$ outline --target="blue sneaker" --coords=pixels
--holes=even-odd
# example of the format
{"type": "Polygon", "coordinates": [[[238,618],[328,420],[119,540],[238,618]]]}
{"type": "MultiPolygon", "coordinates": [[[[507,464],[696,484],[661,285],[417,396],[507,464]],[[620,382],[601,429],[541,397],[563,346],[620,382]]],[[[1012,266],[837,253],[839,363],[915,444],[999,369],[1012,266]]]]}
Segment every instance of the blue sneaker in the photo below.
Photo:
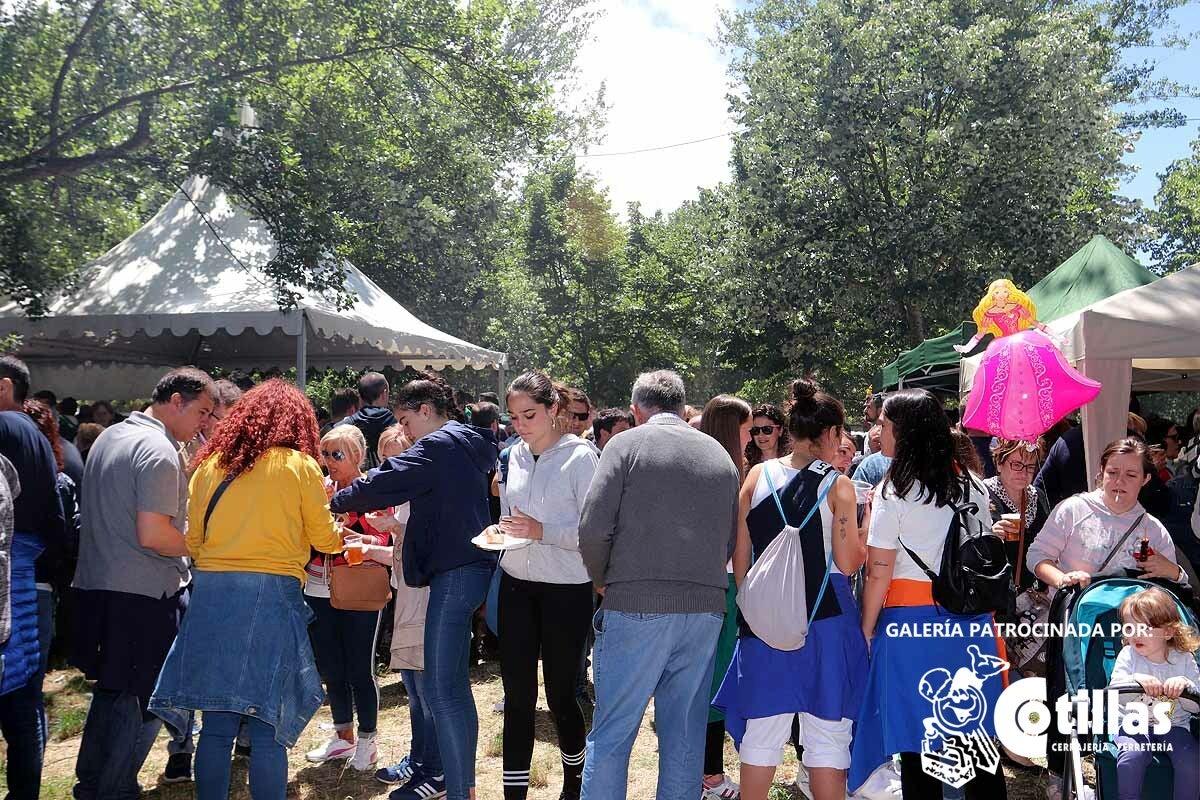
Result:
{"type": "Polygon", "coordinates": [[[418,762],[413,761],[411,756],[405,756],[400,762],[395,765],[379,769],[375,773],[375,778],[382,783],[389,785],[401,784],[410,780],[416,773],[420,766],[418,762]]]}
{"type": "Polygon", "coordinates": [[[439,776],[426,778],[418,774],[403,786],[389,793],[389,800],[434,800],[446,796],[446,788],[444,776],[439,776]]]}

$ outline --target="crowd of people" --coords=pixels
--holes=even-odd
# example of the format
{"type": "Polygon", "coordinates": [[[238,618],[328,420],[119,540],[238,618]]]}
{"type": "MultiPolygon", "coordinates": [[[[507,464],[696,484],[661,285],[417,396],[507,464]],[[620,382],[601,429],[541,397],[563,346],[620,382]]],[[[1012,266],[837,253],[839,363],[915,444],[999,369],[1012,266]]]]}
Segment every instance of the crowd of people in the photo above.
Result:
{"type": "MultiPolygon", "coordinates": [[[[1088,492],[1079,429],[1065,426],[1033,444],[971,436],[923,389],[870,396],[862,407],[866,430],[851,434],[844,405],[809,379],[794,380],[785,403],[753,405],[725,394],[693,408],[677,373],[648,371],[634,382],[628,407],[595,409],[587,394],[532,370],[511,381],[504,396],[456,393],[434,372],[393,388],[379,372],[335,392],[324,414],[297,388],[279,379],[240,386],[186,366],[163,375],[145,408],[119,416],[111,406],[32,392],[34,377],[18,358],[0,356],[0,499],[0,729],[7,744],[7,787],[17,800],[38,797],[47,729],[41,686],[53,645],[95,685],[75,768],[78,800],[137,798],[139,773],[165,722],[169,734],[166,782],[194,780],[200,800],[228,797],[233,757],[247,757],[254,800],[286,797],[289,752],[326,699],[334,722],[330,738],[305,756],[310,763],[343,762],[393,787],[390,800],[474,799],[478,720],[468,671],[481,607],[497,633],[504,698],[502,789],[506,800],[523,800],[529,791],[540,663],[561,760],[561,799],[624,799],[632,745],[652,701],[659,756],[657,797],[684,800],[766,800],[786,746],[797,749],[806,793],[815,800],[841,799],[883,770],[897,771],[904,798],[941,796],[941,783],[922,769],[928,676],[971,656],[1013,666],[983,692],[991,707],[1006,680],[1053,672],[1052,647],[1038,660],[1008,661],[991,614],[952,614],[934,601],[933,585],[954,520],[969,517],[978,535],[1000,537],[1013,570],[1012,592],[1054,594],[1104,575],[1136,574],[1187,595],[1189,554],[1197,549],[1200,413],[1182,425],[1130,415],[1130,435],[1107,446],[1096,490],[1088,492]],[[739,612],[738,595],[794,534],[802,567],[795,577],[809,622],[799,648],[774,647],[776,634],[739,612]],[[379,763],[376,667],[381,632],[410,699],[410,753],[394,764],[379,763]],[[905,638],[897,629],[949,618],[962,622],[970,638],[905,638]],[[724,737],[732,737],[740,760],[737,783],[725,772],[724,737]],[[580,704],[590,676],[595,704],[590,730],[580,704]],[[1119,544],[1130,536],[1149,543],[1143,554],[1119,544]]],[[[1122,612],[1168,633],[1124,657],[1122,669],[1175,691],[1194,687],[1196,634],[1149,599],[1122,612]],[[1191,669],[1164,670],[1175,652],[1191,669]]],[[[965,797],[1005,798],[1004,774],[981,771],[965,787],[965,797]]],[[[1175,768],[1176,798],[1197,796],[1197,764],[1175,768]]],[[[1126,740],[1123,776],[1145,769],[1137,741],[1126,740]]],[[[1052,798],[1065,765],[1051,754],[1048,792],[1052,798]]]]}

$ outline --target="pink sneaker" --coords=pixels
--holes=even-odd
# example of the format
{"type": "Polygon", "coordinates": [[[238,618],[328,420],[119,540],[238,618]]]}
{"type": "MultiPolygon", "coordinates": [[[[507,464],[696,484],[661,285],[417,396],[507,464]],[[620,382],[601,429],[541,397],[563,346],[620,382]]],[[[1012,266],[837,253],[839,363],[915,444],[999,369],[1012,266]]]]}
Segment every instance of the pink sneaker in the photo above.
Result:
{"type": "Polygon", "coordinates": [[[312,763],[323,763],[331,760],[352,758],[356,750],[356,743],[347,741],[335,735],[322,746],[307,753],[305,758],[312,763]]]}

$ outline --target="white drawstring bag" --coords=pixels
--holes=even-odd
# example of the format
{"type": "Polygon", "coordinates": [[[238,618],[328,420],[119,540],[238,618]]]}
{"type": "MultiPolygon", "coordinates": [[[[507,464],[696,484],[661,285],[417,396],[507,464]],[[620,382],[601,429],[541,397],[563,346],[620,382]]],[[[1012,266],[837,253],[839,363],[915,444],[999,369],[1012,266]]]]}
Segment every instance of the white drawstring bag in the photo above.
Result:
{"type": "Polygon", "coordinates": [[[832,546],[828,557],[825,574],[811,615],[807,605],[806,583],[800,533],[828,495],[837,478],[828,481],[799,527],[789,525],[770,473],[771,462],[763,465],[763,473],[784,525],[783,529],[751,566],[737,594],[737,604],[746,622],[757,637],[774,649],[787,651],[798,650],[804,645],[809,627],[827,587],[832,561],[832,546]]]}

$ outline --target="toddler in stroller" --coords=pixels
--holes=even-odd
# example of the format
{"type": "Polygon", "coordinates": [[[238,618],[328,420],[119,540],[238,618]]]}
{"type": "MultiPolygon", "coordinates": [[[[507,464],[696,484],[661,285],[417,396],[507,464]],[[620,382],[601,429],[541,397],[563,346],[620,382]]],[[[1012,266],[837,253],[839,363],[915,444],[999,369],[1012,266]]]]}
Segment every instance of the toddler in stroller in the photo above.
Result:
{"type": "Polygon", "coordinates": [[[1157,703],[1168,703],[1171,728],[1165,733],[1120,733],[1113,738],[1117,749],[1116,770],[1119,800],[1138,800],[1141,796],[1146,773],[1156,752],[1165,753],[1172,765],[1174,776],[1173,797],[1177,800],[1200,797],[1200,750],[1191,728],[1191,715],[1179,700],[1183,693],[1200,689],[1200,673],[1195,654],[1200,645],[1200,634],[1183,620],[1176,600],[1163,589],[1151,587],[1130,595],[1120,605],[1122,623],[1136,627],[1125,636],[1126,644],[1117,656],[1110,678],[1110,687],[1119,688],[1134,683],[1141,687],[1143,693],[1135,699],[1147,708],[1157,703]]]}

